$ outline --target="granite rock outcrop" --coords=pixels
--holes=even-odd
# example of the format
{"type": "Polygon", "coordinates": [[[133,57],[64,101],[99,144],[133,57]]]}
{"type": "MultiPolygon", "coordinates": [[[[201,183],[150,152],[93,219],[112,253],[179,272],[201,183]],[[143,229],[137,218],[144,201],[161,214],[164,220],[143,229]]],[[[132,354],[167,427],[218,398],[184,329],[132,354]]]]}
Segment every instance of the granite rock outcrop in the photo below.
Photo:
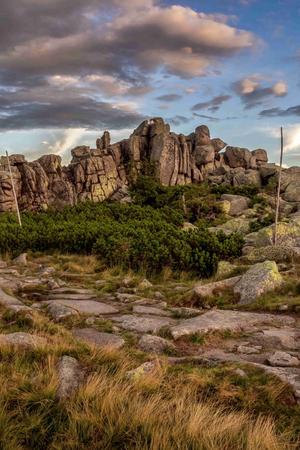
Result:
{"type": "MultiPolygon", "coordinates": [[[[253,184],[259,186],[277,177],[278,169],[276,165],[268,164],[267,152],[262,149],[250,150],[243,148],[229,146],[219,138],[211,138],[209,128],[204,125],[197,127],[195,131],[187,136],[171,132],[170,127],[162,118],[155,118],[150,120],[146,120],[137,127],[129,138],[116,143],[111,143],[110,133],[106,130],[102,137],[97,139],[95,148],[80,146],[71,150],[72,158],[68,166],[63,166],[59,155],[44,155],[32,162],[28,162],[23,155],[10,155],[10,161],[14,185],[21,210],[34,210],[45,209],[49,206],[73,205],[80,201],[89,200],[97,202],[113,197],[118,199],[118,192],[126,192],[127,187],[141,174],[152,174],[165,186],[192,184],[206,181],[215,184],[225,183],[234,185],[253,184]]],[[[15,210],[14,199],[7,158],[0,157],[0,212],[15,210]]],[[[284,170],[284,190],[288,199],[297,200],[294,187],[300,183],[300,170],[293,168],[284,170]]]]}

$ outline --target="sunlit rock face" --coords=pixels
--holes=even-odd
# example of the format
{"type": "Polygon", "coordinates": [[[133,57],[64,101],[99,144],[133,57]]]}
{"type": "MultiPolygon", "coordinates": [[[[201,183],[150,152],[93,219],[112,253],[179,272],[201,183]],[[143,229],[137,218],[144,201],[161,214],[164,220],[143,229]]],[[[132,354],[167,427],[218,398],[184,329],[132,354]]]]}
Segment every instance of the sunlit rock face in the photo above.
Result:
{"type": "MultiPolygon", "coordinates": [[[[211,138],[210,130],[204,125],[197,127],[195,131],[187,136],[171,132],[170,127],[162,118],[153,118],[140,124],[128,139],[112,144],[108,130],[96,142],[95,148],[80,146],[71,150],[72,158],[69,166],[62,166],[61,159],[58,155],[45,155],[30,163],[21,155],[11,155],[10,159],[13,181],[21,210],[34,210],[45,209],[50,206],[61,207],[65,205],[73,205],[80,201],[88,200],[98,202],[112,197],[117,198],[117,193],[122,192],[142,174],[151,174],[164,186],[182,185],[207,181],[214,184],[228,183],[233,185],[250,184],[258,185],[265,184],[271,176],[276,176],[276,165],[270,170],[266,151],[261,149],[252,151],[237,147],[229,147],[221,138],[211,138]]],[[[0,212],[15,210],[15,205],[7,158],[0,157],[0,212]]],[[[292,181],[298,181],[293,174],[292,181]]]]}

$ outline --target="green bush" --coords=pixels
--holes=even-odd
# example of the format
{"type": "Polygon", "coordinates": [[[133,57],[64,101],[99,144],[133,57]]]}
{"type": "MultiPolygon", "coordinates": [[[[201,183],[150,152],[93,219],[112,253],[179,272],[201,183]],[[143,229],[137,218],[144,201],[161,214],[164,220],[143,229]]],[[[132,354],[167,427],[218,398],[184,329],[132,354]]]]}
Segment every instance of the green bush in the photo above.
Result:
{"type": "Polygon", "coordinates": [[[141,270],[150,273],[158,273],[167,265],[176,271],[191,271],[198,275],[207,277],[215,272],[218,260],[240,255],[243,242],[241,236],[235,235],[227,237],[222,234],[215,235],[208,232],[207,228],[197,229],[188,233],[181,228],[184,220],[181,210],[171,208],[163,204],[161,208],[131,204],[123,204],[106,202],[102,203],[91,203],[87,202],[58,211],[51,210],[37,213],[27,212],[22,214],[23,228],[19,227],[14,214],[0,214],[0,253],[6,252],[16,255],[24,251],[59,251],[65,253],[96,254],[109,266],[119,265],[126,269],[141,270]]]}

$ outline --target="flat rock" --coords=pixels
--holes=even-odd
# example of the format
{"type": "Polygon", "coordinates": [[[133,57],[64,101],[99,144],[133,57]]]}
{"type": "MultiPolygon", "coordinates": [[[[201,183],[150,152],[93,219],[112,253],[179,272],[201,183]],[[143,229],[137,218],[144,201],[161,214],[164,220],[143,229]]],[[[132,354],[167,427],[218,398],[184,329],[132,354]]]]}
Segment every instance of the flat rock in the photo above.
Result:
{"type": "Polygon", "coordinates": [[[125,329],[142,333],[150,333],[148,332],[156,333],[163,327],[167,327],[175,324],[175,321],[169,318],[163,317],[134,316],[132,315],[123,315],[118,317],[116,316],[111,319],[115,321],[119,322],[121,327],[125,329]]]}
{"type": "Polygon", "coordinates": [[[148,335],[149,334],[142,336],[138,344],[139,347],[142,351],[160,354],[167,350],[171,350],[175,348],[174,344],[170,341],[166,339],[162,338],[158,336],[148,335]]]}
{"type": "Polygon", "coordinates": [[[0,287],[0,304],[8,308],[9,309],[16,311],[25,310],[30,310],[31,308],[23,304],[20,300],[15,297],[5,293],[0,287]]]}
{"type": "MultiPolygon", "coordinates": [[[[49,313],[54,320],[58,322],[70,316],[74,316],[78,315],[78,313],[75,309],[67,307],[57,302],[51,302],[48,304],[47,302],[47,309],[49,313]]],[[[38,309],[40,309],[44,303],[40,303],[38,309]]]]}
{"type": "Polygon", "coordinates": [[[163,310],[155,307],[147,306],[143,306],[137,305],[133,307],[133,313],[142,314],[146,314],[158,316],[167,316],[167,317],[171,316],[171,313],[168,311],[163,310]]]}
{"type": "Polygon", "coordinates": [[[58,365],[58,371],[59,383],[57,393],[58,399],[64,399],[70,396],[78,389],[80,385],[83,380],[84,375],[79,363],[75,358],[68,356],[64,356],[59,359],[58,365]]]}
{"type": "Polygon", "coordinates": [[[201,284],[199,283],[194,286],[193,291],[194,295],[201,300],[210,297],[212,297],[215,293],[223,291],[227,289],[232,288],[239,282],[241,278],[240,276],[236,276],[236,277],[229,278],[221,281],[218,281],[206,284],[201,284]]]}
{"type": "Polygon", "coordinates": [[[94,294],[90,289],[78,288],[70,287],[66,286],[64,287],[59,287],[52,290],[51,295],[73,294],[78,295],[76,294],[83,295],[94,295],[94,294]]]}
{"type": "Polygon", "coordinates": [[[83,301],[92,300],[96,298],[96,296],[92,294],[70,294],[68,293],[64,294],[60,294],[52,293],[51,291],[50,295],[47,296],[47,299],[51,301],[54,300],[70,300],[83,301]]]}
{"type": "Polygon", "coordinates": [[[59,306],[63,306],[70,309],[75,311],[80,314],[100,315],[105,314],[103,315],[110,314],[114,314],[118,313],[118,309],[115,308],[107,304],[91,300],[81,301],[83,300],[54,300],[46,302],[49,306],[53,304],[59,306]]]}
{"type": "Polygon", "coordinates": [[[92,328],[86,328],[82,329],[76,329],[72,331],[75,337],[88,343],[93,344],[98,347],[103,348],[107,347],[108,348],[118,349],[124,346],[125,340],[119,336],[112,334],[108,333],[100,332],[92,328]]]}
{"type": "Polygon", "coordinates": [[[279,346],[285,349],[290,349],[295,350],[300,349],[300,330],[293,328],[284,327],[282,328],[274,328],[264,329],[257,334],[257,339],[260,343],[261,341],[269,345],[275,347],[275,348],[279,346]]]}
{"type": "Polygon", "coordinates": [[[290,325],[296,322],[294,318],[287,316],[278,316],[269,314],[245,312],[225,310],[213,310],[205,313],[200,316],[182,321],[181,323],[176,326],[171,328],[171,333],[174,339],[177,339],[183,336],[198,333],[207,333],[213,331],[220,331],[229,330],[233,332],[237,332],[245,330],[256,331],[265,324],[278,324],[290,325]]]}
{"type": "Polygon", "coordinates": [[[170,310],[175,317],[186,318],[194,317],[202,314],[203,312],[203,310],[202,309],[183,307],[172,307],[174,308],[170,308],[170,310]]]}
{"type": "Polygon", "coordinates": [[[41,346],[43,346],[47,344],[47,340],[45,338],[35,335],[27,333],[21,332],[14,332],[16,333],[2,334],[0,336],[0,345],[3,344],[14,345],[20,347],[31,348],[35,348],[41,346]]]}
{"type": "Polygon", "coordinates": [[[261,346],[254,346],[246,344],[242,344],[237,347],[237,352],[239,353],[251,355],[249,354],[257,354],[261,352],[262,348],[261,346]]]}
{"type": "Polygon", "coordinates": [[[248,304],[257,299],[262,295],[268,292],[273,290],[278,287],[283,283],[283,279],[278,270],[277,264],[273,261],[264,261],[264,262],[256,264],[249,269],[234,286],[234,293],[239,296],[240,300],[239,304],[248,304]]]}
{"type": "Polygon", "coordinates": [[[300,363],[299,359],[293,356],[286,352],[282,351],[277,351],[270,356],[269,356],[267,360],[271,366],[288,367],[295,367],[300,365],[300,363]]]}

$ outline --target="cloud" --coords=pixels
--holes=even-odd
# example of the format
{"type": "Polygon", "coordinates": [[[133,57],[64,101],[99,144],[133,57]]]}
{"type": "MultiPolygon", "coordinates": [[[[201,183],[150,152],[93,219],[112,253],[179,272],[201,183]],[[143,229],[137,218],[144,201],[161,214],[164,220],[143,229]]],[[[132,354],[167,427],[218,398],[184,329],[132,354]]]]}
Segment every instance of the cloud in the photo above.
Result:
{"type": "Polygon", "coordinates": [[[210,100],[209,101],[195,104],[192,108],[192,111],[197,111],[201,110],[206,109],[212,112],[217,112],[220,108],[223,103],[231,99],[231,95],[222,95],[215,97],[210,100]]]}
{"type": "Polygon", "coordinates": [[[181,115],[176,115],[176,116],[169,118],[166,119],[166,121],[175,126],[177,126],[189,123],[191,120],[191,119],[181,115]]]}
{"type": "MultiPolygon", "coordinates": [[[[153,77],[159,72],[163,75],[180,77],[184,79],[203,76],[216,71],[217,65],[243,51],[252,51],[259,43],[259,39],[252,33],[229,25],[231,18],[223,15],[198,13],[190,7],[175,5],[166,7],[154,0],[0,0],[2,21],[0,31],[0,130],[56,127],[77,129],[103,126],[118,129],[134,125],[142,118],[137,108],[126,108],[130,101],[129,97],[139,97],[151,91],[153,77]]],[[[162,101],[173,101],[171,97],[162,101]]]]}
{"type": "Polygon", "coordinates": [[[278,108],[274,108],[263,110],[258,114],[262,117],[279,117],[296,116],[300,116],[300,104],[296,106],[290,107],[286,109],[278,108]]]}
{"type": "MultiPolygon", "coordinates": [[[[294,153],[296,150],[298,157],[300,154],[300,124],[299,124],[285,126],[283,131],[284,135],[284,151],[287,153],[294,153]]],[[[280,131],[279,127],[275,128],[273,127],[271,128],[265,128],[261,130],[270,136],[279,140],[280,138],[280,131]]]]}
{"type": "Polygon", "coordinates": [[[49,145],[48,150],[52,153],[56,154],[57,155],[63,156],[65,153],[67,151],[75,145],[83,135],[85,131],[85,129],[79,128],[77,129],[68,129],[64,131],[63,136],[56,141],[53,145],[49,145]]]}
{"type": "Polygon", "coordinates": [[[167,102],[172,102],[180,100],[182,97],[181,95],[175,94],[165,94],[167,95],[162,95],[158,97],[157,96],[157,100],[167,102]]]}
{"type": "Polygon", "coordinates": [[[263,104],[266,101],[273,98],[286,96],[288,92],[288,88],[287,83],[283,81],[279,81],[269,86],[265,86],[262,84],[263,78],[257,75],[254,75],[249,77],[242,79],[238,81],[233,84],[233,89],[240,98],[244,105],[245,109],[250,109],[263,104]]]}
{"type": "Polygon", "coordinates": [[[217,122],[221,120],[219,118],[207,115],[195,113],[193,113],[193,116],[196,117],[206,119],[210,121],[217,122]]]}
{"type": "Polygon", "coordinates": [[[77,93],[72,90],[65,90],[63,94],[61,92],[53,90],[38,91],[34,88],[32,91],[28,90],[5,93],[0,91],[0,130],[6,131],[12,129],[64,128],[85,128],[90,129],[109,128],[120,129],[128,127],[135,126],[145,118],[134,109],[134,105],[130,104],[115,104],[94,99],[77,93]]]}

